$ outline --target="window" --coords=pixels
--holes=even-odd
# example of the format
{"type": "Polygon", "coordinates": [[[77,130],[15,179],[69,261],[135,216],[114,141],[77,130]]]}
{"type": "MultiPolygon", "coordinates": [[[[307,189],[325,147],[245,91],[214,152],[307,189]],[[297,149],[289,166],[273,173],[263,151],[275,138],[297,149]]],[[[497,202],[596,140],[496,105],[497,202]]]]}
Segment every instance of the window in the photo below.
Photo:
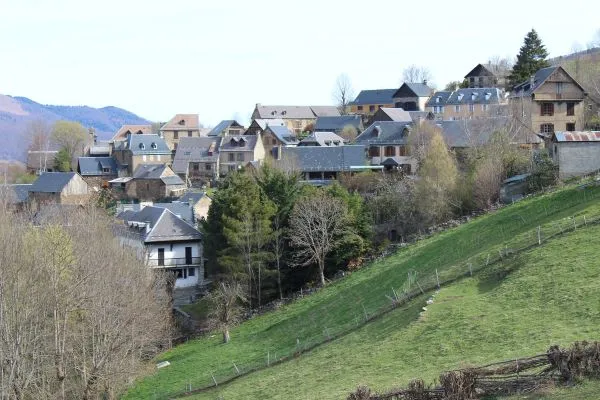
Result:
{"type": "Polygon", "coordinates": [[[363,111],[363,107],[364,106],[360,105],[358,106],[357,107],[358,112],[359,111],[363,111]]]}
{"type": "Polygon", "coordinates": [[[193,167],[194,172],[195,171],[199,171],[199,163],[192,163],[193,167]]]}
{"type": "Polygon", "coordinates": [[[460,112],[460,105],[455,105],[455,112],[458,112],[456,113],[460,112]]]}
{"type": "Polygon", "coordinates": [[[484,111],[484,112],[488,110],[488,104],[482,104],[482,111],[484,111]]]}
{"type": "Polygon", "coordinates": [[[229,153],[228,156],[228,161],[233,162],[231,161],[235,161],[235,153],[229,153]]]}
{"type": "Polygon", "coordinates": [[[111,172],[110,168],[102,168],[102,172],[105,173],[109,173],[111,172]]]}
{"type": "Polygon", "coordinates": [[[567,103],[567,116],[574,116],[575,114],[575,103],[569,102],[571,103],[567,103]]]}
{"type": "Polygon", "coordinates": [[[553,116],[554,112],[554,104],[552,103],[542,103],[541,106],[541,115],[544,116],[553,116]]]}
{"type": "Polygon", "coordinates": [[[149,158],[150,161],[154,161],[154,155],[150,155],[149,158]]]}
{"type": "Polygon", "coordinates": [[[205,169],[206,171],[210,171],[212,168],[211,164],[207,163],[205,165],[205,169]]]}
{"type": "Polygon", "coordinates": [[[553,133],[554,131],[554,125],[552,124],[542,124],[540,127],[540,132],[543,133],[553,133]]]}
{"type": "Polygon", "coordinates": [[[165,254],[164,256],[165,249],[163,248],[158,248],[158,265],[160,266],[164,266],[165,258],[165,254]]]}
{"type": "Polygon", "coordinates": [[[156,157],[157,161],[161,161],[161,155],[157,155],[156,157]]]}
{"type": "Polygon", "coordinates": [[[575,127],[575,123],[567,123],[566,126],[566,130],[572,132],[576,130],[575,127]]]}
{"type": "Polygon", "coordinates": [[[194,277],[195,275],[195,268],[191,267],[192,268],[188,268],[188,276],[190,277],[194,277]]]}
{"type": "Polygon", "coordinates": [[[384,155],[387,157],[392,157],[396,155],[396,150],[395,146],[386,146],[384,149],[384,155]]]}
{"type": "Polygon", "coordinates": [[[188,133],[188,137],[192,137],[193,133],[193,131],[189,130],[191,131],[186,132],[188,133]]]}
{"type": "Polygon", "coordinates": [[[380,148],[378,147],[370,147],[369,150],[369,156],[372,157],[379,157],[380,155],[380,148]]]}
{"type": "Polygon", "coordinates": [[[370,105],[369,107],[369,111],[371,112],[375,111],[375,107],[374,105],[370,105]]]}
{"type": "Polygon", "coordinates": [[[470,112],[474,112],[474,104],[469,104],[469,110],[470,112]]]}
{"type": "Polygon", "coordinates": [[[179,137],[179,131],[174,131],[173,134],[173,139],[178,139],[179,137]]]}
{"type": "Polygon", "coordinates": [[[244,161],[244,153],[237,153],[237,161],[244,161]]]}
{"type": "Polygon", "coordinates": [[[184,271],[185,270],[177,268],[179,269],[174,269],[173,272],[175,273],[176,279],[185,279],[184,272],[184,271]]]}
{"type": "Polygon", "coordinates": [[[147,157],[148,156],[144,155],[143,154],[142,159],[144,162],[147,161],[147,157]]]}
{"type": "Polygon", "coordinates": [[[563,88],[563,82],[556,82],[556,92],[558,95],[562,94],[563,88]]]}
{"type": "Polygon", "coordinates": [[[236,166],[234,165],[230,165],[229,164],[228,169],[230,172],[232,171],[235,171],[236,170],[236,166]]]}
{"type": "Polygon", "coordinates": [[[400,147],[399,145],[399,156],[407,156],[406,146],[405,145],[401,145],[400,147]]]}

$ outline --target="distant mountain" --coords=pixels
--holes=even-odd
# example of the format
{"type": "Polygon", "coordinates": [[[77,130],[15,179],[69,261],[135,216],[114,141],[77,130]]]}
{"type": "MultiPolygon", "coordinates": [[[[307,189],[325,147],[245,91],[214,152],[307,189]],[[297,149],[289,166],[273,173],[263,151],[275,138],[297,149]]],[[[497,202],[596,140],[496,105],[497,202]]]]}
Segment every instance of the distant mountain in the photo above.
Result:
{"type": "Polygon", "coordinates": [[[87,128],[94,128],[99,139],[109,139],[124,124],[145,124],[150,122],[126,110],[116,107],[110,106],[96,109],[88,106],[65,106],[43,105],[24,97],[14,97],[0,94],[0,159],[24,160],[29,141],[26,132],[27,125],[35,120],[42,120],[51,123],[58,120],[67,120],[79,122],[87,128]]]}

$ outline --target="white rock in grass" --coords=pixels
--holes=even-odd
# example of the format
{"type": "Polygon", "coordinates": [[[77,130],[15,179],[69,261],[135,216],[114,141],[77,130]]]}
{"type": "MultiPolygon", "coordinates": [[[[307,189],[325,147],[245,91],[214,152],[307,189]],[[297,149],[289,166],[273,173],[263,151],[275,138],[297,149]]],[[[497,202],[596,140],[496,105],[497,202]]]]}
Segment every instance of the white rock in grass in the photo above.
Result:
{"type": "Polygon", "coordinates": [[[156,365],[158,369],[166,367],[170,365],[170,362],[168,361],[165,361],[161,362],[156,365]]]}

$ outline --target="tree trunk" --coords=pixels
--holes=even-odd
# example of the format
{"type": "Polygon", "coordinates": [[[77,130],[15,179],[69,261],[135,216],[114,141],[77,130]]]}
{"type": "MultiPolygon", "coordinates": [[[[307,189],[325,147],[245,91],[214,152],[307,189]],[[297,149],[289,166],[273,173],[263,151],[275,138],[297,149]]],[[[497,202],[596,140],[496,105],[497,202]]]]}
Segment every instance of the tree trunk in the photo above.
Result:
{"type": "Polygon", "coordinates": [[[323,288],[326,284],[324,274],[324,260],[320,260],[319,263],[319,269],[320,275],[321,285],[323,288]]]}
{"type": "Polygon", "coordinates": [[[230,340],[230,335],[228,327],[223,330],[223,343],[228,343],[230,340]]]}
{"type": "Polygon", "coordinates": [[[279,295],[280,300],[283,300],[281,282],[281,274],[279,262],[279,258],[277,261],[278,283],[278,287],[279,295]]]}

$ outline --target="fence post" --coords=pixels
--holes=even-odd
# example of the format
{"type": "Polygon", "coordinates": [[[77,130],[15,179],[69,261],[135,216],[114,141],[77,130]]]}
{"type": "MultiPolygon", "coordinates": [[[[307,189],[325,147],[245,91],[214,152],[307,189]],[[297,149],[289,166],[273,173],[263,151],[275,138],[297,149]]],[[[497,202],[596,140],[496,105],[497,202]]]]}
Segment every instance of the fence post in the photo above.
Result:
{"type": "Polygon", "coordinates": [[[219,386],[218,385],[216,380],[214,376],[214,374],[211,374],[214,384],[215,387],[219,386]]]}
{"type": "Polygon", "coordinates": [[[267,357],[267,366],[271,365],[270,364],[270,353],[268,350],[267,357]]]}
{"type": "Polygon", "coordinates": [[[416,282],[419,288],[422,293],[423,295],[424,293],[424,291],[418,281],[419,280],[414,281],[416,282]]]}
{"type": "Polygon", "coordinates": [[[364,305],[364,304],[361,303],[361,307],[362,306],[365,318],[365,321],[368,321],[368,314],[364,305]]]}
{"type": "Polygon", "coordinates": [[[240,372],[236,364],[234,363],[236,362],[232,362],[237,374],[241,373],[240,372]]]}
{"type": "Polygon", "coordinates": [[[583,217],[584,221],[584,225],[587,226],[586,216],[584,215],[583,217]]]}
{"type": "Polygon", "coordinates": [[[439,278],[438,271],[436,268],[436,276],[438,291],[440,288],[440,283],[439,278]]]}
{"type": "Polygon", "coordinates": [[[577,217],[573,216],[573,221],[574,231],[575,231],[577,227],[576,226],[576,218],[577,217]]]}
{"type": "Polygon", "coordinates": [[[538,245],[541,245],[541,226],[538,226],[537,229],[538,245]]]}
{"type": "Polygon", "coordinates": [[[489,265],[490,255],[488,252],[486,263],[486,267],[489,265]]]}
{"type": "Polygon", "coordinates": [[[468,263],[469,268],[470,276],[473,276],[472,265],[472,263],[468,263]]]}

